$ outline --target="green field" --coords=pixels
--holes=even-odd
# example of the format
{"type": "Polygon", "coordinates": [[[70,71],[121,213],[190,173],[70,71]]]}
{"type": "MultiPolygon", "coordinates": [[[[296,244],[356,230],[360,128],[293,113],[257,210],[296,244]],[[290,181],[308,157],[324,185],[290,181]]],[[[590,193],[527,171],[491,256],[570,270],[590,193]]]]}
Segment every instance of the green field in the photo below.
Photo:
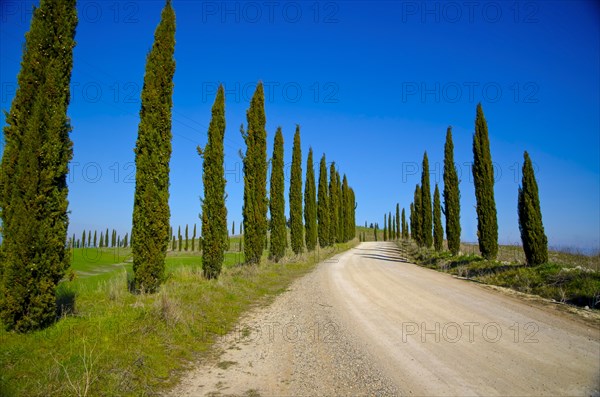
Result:
{"type": "Polygon", "coordinates": [[[132,276],[131,253],[129,249],[75,249],[72,253],[72,274],[59,285],[58,298],[60,319],[47,329],[27,334],[16,334],[0,330],[0,396],[97,395],[127,395],[134,396],[154,394],[175,384],[184,370],[195,360],[208,359],[212,353],[210,347],[216,337],[231,330],[242,313],[256,305],[265,305],[286,289],[293,280],[309,271],[320,261],[350,247],[354,242],[296,257],[290,253],[278,265],[264,260],[260,266],[239,265],[243,259],[236,240],[232,238],[233,251],[227,252],[223,271],[218,280],[206,280],[202,275],[200,254],[182,251],[168,252],[166,270],[167,280],[156,295],[131,294],[127,287],[132,276]]]}

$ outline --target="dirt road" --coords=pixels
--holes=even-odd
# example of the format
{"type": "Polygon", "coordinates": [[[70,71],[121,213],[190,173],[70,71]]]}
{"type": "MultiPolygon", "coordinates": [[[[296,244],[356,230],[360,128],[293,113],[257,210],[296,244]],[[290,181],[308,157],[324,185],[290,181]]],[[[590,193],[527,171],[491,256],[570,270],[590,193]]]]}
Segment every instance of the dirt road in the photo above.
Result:
{"type": "Polygon", "coordinates": [[[417,396],[520,395],[600,395],[600,327],[567,313],[443,274],[406,263],[400,251],[393,243],[362,243],[362,244],[319,265],[316,270],[296,282],[270,306],[253,311],[242,320],[238,329],[220,340],[218,347],[223,352],[214,362],[199,364],[171,394],[180,396],[223,395],[299,396],[304,395],[413,395],[417,396]]]}

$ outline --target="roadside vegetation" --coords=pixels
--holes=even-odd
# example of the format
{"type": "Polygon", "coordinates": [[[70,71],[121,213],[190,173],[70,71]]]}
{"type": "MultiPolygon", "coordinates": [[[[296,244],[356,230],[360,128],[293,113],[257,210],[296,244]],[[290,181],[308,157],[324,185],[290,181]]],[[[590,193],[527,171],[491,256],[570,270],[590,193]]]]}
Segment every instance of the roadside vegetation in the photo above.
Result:
{"type": "Polygon", "coordinates": [[[60,395],[107,395],[134,396],[154,394],[176,384],[184,370],[198,360],[209,359],[215,352],[209,349],[216,337],[232,331],[241,314],[252,307],[270,303],[276,295],[286,290],[292,281],[310,271],[319,262],[352,246],[356,240],[296,256],[289,247],[277,264],[266,260],[267,250],[259,265],[244,265],[243,252],[238,252],[240,236],[231,236],[230,241],[231,250],[226,252],[222,272],[218,279],[209,280],[203,276],[200,252],[169,251],[166,258],[165,281],[157,294],[131,294],[133,275],[130,248],[77,249],[71,250],[72,274],[58,285],[57,304],[61,319],[45,329],[25,334],[0,330],[0,396],[20,395],[35,396],[60,395]]]}
{"type": "Polygon", "coordinates": [[[448,251],[439,252],[420,247],[410,241],[402,241],[398,244],[404,249],[410,259],[421,266],[452,274],[456,276],[479,282],[508,288],[525,293],[538,295],[545,298],[577,306],[600,309],[600,254],[589,256],[582,254],[548,250],[548,262],[536,265],[527,265],[522,246],[512,246],[500,245],[496,260],[487,260],[482,257],[476,244],[461,244],[459,255],[453,255],[448,251]]]}

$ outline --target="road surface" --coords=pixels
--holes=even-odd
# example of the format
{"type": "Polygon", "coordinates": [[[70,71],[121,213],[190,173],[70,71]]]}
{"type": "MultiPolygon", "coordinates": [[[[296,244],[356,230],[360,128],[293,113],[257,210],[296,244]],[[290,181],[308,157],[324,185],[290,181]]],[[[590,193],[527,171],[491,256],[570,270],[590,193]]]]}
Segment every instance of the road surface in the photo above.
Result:
{"type": "Polygon", "coordinates": [[[244,317],[235,331],[224,337],[216,344],[219,351],[214,360],[200,364],[187,374],[171,395],[199,396],[203,395],[290,396],[339,395],[486,396],[567,395],[600,396],[600,329],[598,320],[583,319],[549,304],[539,303],[407,263],[398,247],[394,243],[371,242],[362,244],[319,265],[316,270],[297,281],[271,305],[253,311],[244,317]]]}

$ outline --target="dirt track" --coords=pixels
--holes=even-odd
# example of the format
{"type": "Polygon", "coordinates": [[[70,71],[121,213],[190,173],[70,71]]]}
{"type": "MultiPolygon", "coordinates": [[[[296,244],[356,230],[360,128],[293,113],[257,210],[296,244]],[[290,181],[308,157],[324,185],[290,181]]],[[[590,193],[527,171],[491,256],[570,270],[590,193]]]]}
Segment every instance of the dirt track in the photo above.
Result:
{"type": "Polygon", "coordinates": [[[264,396],[333,395],[461,395],[600,395],[600,329],[597,322],[584,321],[547,305],[525,300],[405,262],[399,249],[393,243],[364,243],[320,265],[316,270],[296,282],[271,305],[248,314],[235,331],[217,343],[223,354],[212,362],[199,364],[171,394],[176,395],[260,395],[264,396]]]}

